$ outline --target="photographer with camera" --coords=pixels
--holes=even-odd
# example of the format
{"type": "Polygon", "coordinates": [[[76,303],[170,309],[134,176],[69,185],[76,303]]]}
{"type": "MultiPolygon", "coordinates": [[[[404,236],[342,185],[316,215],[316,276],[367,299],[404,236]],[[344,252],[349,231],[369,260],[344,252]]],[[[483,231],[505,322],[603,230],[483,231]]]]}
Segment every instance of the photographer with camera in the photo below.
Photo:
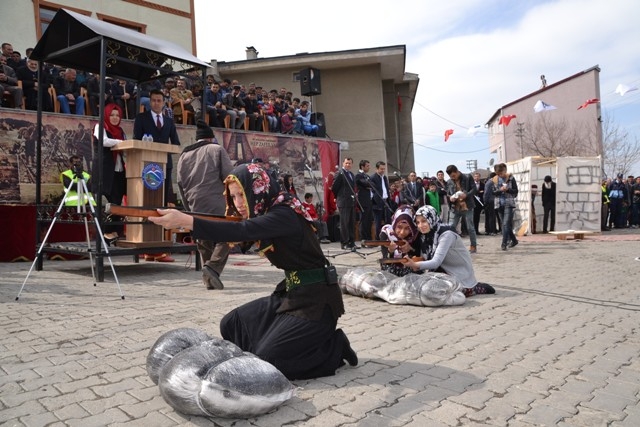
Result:
{"type": "Polygon", "coordinates": [[[71,188],[65,200],[65,206],[81,206],[90,202],[94,206],[97,204],[90,193],[86,194],[83,193],[81,203],[79,203],[78,184],[79,179],[84,180],[87,186],[90,179],[90,175],[84,171],[83,167],[82,160],[79,156],[74,155],[69,158],[69,168],[61,173],[60,178],[65,190],[71,185],[71,188]]]}

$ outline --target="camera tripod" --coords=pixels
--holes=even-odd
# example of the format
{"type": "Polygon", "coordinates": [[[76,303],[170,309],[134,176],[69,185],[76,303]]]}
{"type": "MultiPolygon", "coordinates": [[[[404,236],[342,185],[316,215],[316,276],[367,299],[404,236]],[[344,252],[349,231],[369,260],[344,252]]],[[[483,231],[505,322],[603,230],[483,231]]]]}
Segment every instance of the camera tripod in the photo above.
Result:
{"type": "Polygon", "coordinates": [[[46,244],[49,236],[67,201],[71,190],[77,183],[77,212],[77,213],[83,216],[87,247],[90,259],[92,275],[95,287],[97,282],[95,273],[93,251],[89,235],[86,204],[88,204],[92,215],[105,252],[107,255],[121,299],[125,299],[120,286],[111,258],[107,245],[98,220],[96,219],[95,210],[91,202],[91,195],[88,190],[83,175],[83,171],[74,169],[74,178],[77,178],[77,182],[72,179],[65,191],[63,198],[56,212],[43,241],[40,246],[34,260],[15,300],[18,300],[33,269],[37,261],[41,255],[46,244]],[[87,195],[87,203],[85,203],[85,195],[87,195]]]}

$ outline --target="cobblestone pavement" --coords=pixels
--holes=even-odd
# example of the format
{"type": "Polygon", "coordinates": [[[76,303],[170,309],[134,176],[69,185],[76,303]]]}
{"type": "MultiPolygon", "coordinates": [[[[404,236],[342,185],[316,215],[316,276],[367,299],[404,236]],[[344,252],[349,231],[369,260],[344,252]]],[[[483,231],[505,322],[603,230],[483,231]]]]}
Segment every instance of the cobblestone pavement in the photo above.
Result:
{"type": "MultiPolygon", "coordinates": [[[[633,229],[608,234],[607,240],[559,241],[551,236],[531,236],[506,253],[499,250],[499,237],[479,237],[478,254],[473,256],[478,280],[495,284],[497,294],[469,298],[463,306],[432,308],[394,305],[345,295],[346,314],[339,321],[361,359],[358,367],[341,367],[335,376],[298,382],[298,395],[272,413],[249,420],[212,419],[182,416],[166,404],[145,371],[147,351],[161,334],[177,327],[197,327],[219,337],[219,320],[231,308],[269,293],[283,274],[255,255],[233,255],[222,276],[224,291],[207,291],[186,255],[178,255],[176,264],[143,262],[135,265],[125,256],[113,260],[126,300],[121,300],[109,270],[105,281],[93,286],[89,261],[46,261],[42,271],[32,273],[18,302],[14,301],[31,263],[0,263],[0,424],[10,426],[399,426],[640,426],[640,261],[640,234],[633,229]]],[[[361,255],[341,252],[335,243],[323,246],[343,274],[352,265],[376,265],[377,250],[364,248],[361,255]]]]}

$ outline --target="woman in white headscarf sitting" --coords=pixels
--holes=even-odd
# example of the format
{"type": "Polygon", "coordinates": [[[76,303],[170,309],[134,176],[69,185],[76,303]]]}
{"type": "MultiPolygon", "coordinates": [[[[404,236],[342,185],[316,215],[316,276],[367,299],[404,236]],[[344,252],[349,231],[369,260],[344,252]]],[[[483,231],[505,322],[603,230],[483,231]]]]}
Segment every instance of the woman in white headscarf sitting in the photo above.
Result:
{"type": "Polygon", "coordinates": [[[459,280],[464,286],[463,292],[467,298],[475,294],[495,294],[495,289],[490,285],[476,280],[469,250],[462,241],[461,237],[450,226],[442,224],[436,210],[432,206],[426,205],[419,208],[416,212],[414,218],[419,234],[413,245],[415,252],[421,255],[423,261],[415,261],[408,259],[404,266],[409,267],[415,271],[421,271],[425,270],[443,272],[452,276],[459,280]]]}

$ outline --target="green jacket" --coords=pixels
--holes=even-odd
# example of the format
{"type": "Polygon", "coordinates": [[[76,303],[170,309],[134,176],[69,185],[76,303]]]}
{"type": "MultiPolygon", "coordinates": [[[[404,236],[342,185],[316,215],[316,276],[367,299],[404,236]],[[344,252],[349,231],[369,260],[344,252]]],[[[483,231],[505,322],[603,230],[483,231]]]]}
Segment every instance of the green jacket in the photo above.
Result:
{"type": "MultiPolygon", "coordinates": [[[[73,183],[65,199],[65,206],[78,206],[78,202],[79,198],[77,188],[78,178],[74,176],[74,172],[70,169],[69,169],[61,173],[60,179],[64,187],[65,191],[73,181],[73,183]]],[[[91,193],[83,194],[83,198],[82,205],[88,204],[89,200],[94,207],[96,203],[91,193]]],[[[90,175],[86,172],[83,171],[83,177],[86,184],[90,179],[90,175]]]]}

